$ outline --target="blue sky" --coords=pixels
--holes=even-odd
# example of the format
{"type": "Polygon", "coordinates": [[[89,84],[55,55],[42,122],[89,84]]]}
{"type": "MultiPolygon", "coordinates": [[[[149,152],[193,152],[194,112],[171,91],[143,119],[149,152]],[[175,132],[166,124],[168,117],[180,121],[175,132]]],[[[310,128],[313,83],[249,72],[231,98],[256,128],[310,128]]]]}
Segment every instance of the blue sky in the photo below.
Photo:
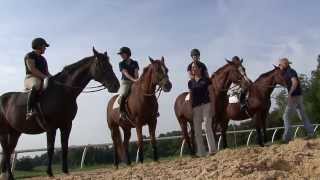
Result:
{"type": "MultiPolygon", "coordinates": [[[[86,0],[68,1],[30,0],[26,1],[10,0],[2,0],[0,8],[0,50],[1,58],[0,63],[1,71],[0,92],[23,90],[24,69],[23,58],[30,49],[30,43],[33,38],[40,36],[46,38],[51,45],[48,49],[46,55],[52,73],[57,73],[66,65],[74,62],[92,54],[91,49],[93,45],[100,51],[108,50],[114,68],[119,78],[118,63],[120,59],[116,53],[121,46],[129,46],[133,52],[133,58],[138,60],[141,67],[146,66],[148,55],[157,58],[165,56],[167,65],[170,71],[170,77],[174,84],[173,91],[160,97],[160,110],[161,116],[158,121],[157,133],[179,129],[173,110],[174,99],[178,94],[186,89],[187,75],[185,69],[190,60],[189,54],[191,49],[195,47],[200,48],[202,55],[202,59],[207,65],[211,74],[225,63],[224,59],[237,55],[244,58],[248,74],[253,79],[272,68],[272,64],[277,62],[278,58],[286,56],[294,62],[293,66],[298,72],[308,74],[316,65],[316,58],[320,51],[320,26],[317,20],[319,12],[320,2],[315,0],[306,1],[292,0],[203,0],[199,1],[183,0],[158,0],[116,1],[98,0],[92,1],[86,0]]],[[[110,134],[105,119],[105,108],[111,94],[104,92],[88,95],[81,95],[78,100],[79,109],[70,138],[70,144],[87,144],[111,142],[110,134]]],[[[19,142],[18,149],[24,148],[45,147],[46,139],[44,135],[33,136],[23,135],[19,142]]]]}

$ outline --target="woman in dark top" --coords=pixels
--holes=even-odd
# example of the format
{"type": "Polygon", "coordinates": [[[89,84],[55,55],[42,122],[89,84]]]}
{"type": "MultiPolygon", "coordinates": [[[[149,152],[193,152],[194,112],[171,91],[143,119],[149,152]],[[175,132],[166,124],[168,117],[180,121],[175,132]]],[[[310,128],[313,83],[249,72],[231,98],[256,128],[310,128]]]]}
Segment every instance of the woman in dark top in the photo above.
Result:
{"type": "Polygon", "coordinates": [[[209,94],[209,87],[211,84],[209,78],[202,76],[202,71],[201,66],[199,62],[194,62],[192,65],[191,72],[194,77],[193,79],[189,80],[188,85],[191,95],[191,99],[193,111],[193,121],[195,136],[195,140],[197,149],[196,156],[205,156],[206,154],[204,144],[202,137],[202,122],[204,122],[205,126],[206,139],[208,144],[209,154],[213,154],[216,152],[216,148],[214,136],[212,128],[212,116],[210,99],[209,94]]]}

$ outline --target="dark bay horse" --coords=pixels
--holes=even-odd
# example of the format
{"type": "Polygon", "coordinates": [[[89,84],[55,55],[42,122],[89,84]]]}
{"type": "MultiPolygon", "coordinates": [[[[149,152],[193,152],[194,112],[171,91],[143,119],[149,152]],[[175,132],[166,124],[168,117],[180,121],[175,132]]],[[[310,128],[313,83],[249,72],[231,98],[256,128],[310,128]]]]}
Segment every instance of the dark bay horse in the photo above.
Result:
{"type": "Polygon", "coordinates": [[[114,108],[114,103],[116,103],[117,96],[112,97],[109,102],[107,108],[107,119],[108,125],[111,131],[112,138],[114,145],[114,165],[118,168],[119,159],[125,160],[129,166],[131,163],[128,148],[132,128],[136,128],[138,140],[139,161],[143,164],[143,145],[142,128],[144,125],[148,125],[150,134],[154,160],[157,162],[158,158],[155,133],[157,121],[158,105],[156,94],[157,90],[156,89],[158,85],[164,92],[168,92],[171,90],[172,86],[168,76],[168,70],[164,63],[164,59],[162,56],[161,60],[154,60],[150,58],[151,64],[144,68],[143,72],[139,80],[132,85],[131,92],[127,99],[126,109],[130,120],[126,120],[120,119],[119,108],[114,108]],[[121,134],[119,126],[122,128],[124,135],[124,140],[122,144],[121,134]]]}
{"type": "MultiPolygon", "coordinates": [[[[219,108],[220,104],[227,101],[227,99],[225,96],[221,96],[221,94],[226,94],[227,88],[228,90],[232,83],[244,85],[247,85],[248,79],[245,73],[245,70],[242,65],[242,61],[228,61],[227,59],[227,64],[219,69],[211,76],[212,88],[210,91],[210,96],[213,108],[213,114],[219,114],[224,112],[219,108]]],[[[187,144],[190,151],[191,155],[195,155],[195,150],[193,139],[194,141],[193,117],[192,113],[192,109],[190,101],[185,100],[189,92],[184,92],[177,97],[175,103],[174,108],[176,116],[181,128],[183,135],[183,139],[187,144]],[[189,137],[188,130],[188,123],[190,124],[191,132],[191,138],[189,137]]],[[[212,121],[215,122],[216,120],[212,121]]]]}
{"type": "MultiPolygon", "coordinates": [[[[286,81],[283,75],[283,71],[280,68],[276,67],[273,70],[263,74],[252,84],[249,86],[248,107],[248,111],[246,112],[240,111],[240,107],[239,103],[234,103],[228,104],[226,109],[227,117],[223,119],[226,120],[228,125],[229,119],[236,120],[244,120],[249,118],[253,119],[256,125],[257,138],[257,142],[260,146],[264,146],[264,143],[267,142],[266,129],[266,121],[269,111],[271,104],[271,95],[276,86],[276,85],[286,86],[286,81]],[[262,128],[263,134],[261,131],[262,128]]],[[[223,128],[222,131],[226,131],[228,129],[223,128]]]]}
{"type": "Polygon", "coordinates": [[[93,48],[94,55],[90,57],[87,57],[71,65],[65,67],[62,72],[50,78],[48,86],[46,90],[42,92],[41,97],[39,97],[39,103],[41,106],[43,120],[46,125],[45,129],[35,120],[26,120],[26,103],[28,93],[18,92],[11,92],[3,94],[0,99],[0,140],[3,151],[3,157],[1,163],[1,173],[8,173],[8,179],[14,179],[11,169],[11,165],[10,158],[15,148],[19,138],[22,133],[29,134],[39,134],[45,132],[47,133],[47,140],[48,162],[47,173],[49,176],[53,176],[51,164],[54,151],[54,146],[56,130],[60,129],[61,135],[62,157],[62,170],[64,173],[68,173],[68,165],[67,160],[69,135],[72,127],[72,122],[75,117],[77,110],[77,106],[76,99],[90,81],[94,80],[99,82],[111,92],[116,92],[119,88],[119,82],[114,73],[108,57],[98,52],[93,48]]]}

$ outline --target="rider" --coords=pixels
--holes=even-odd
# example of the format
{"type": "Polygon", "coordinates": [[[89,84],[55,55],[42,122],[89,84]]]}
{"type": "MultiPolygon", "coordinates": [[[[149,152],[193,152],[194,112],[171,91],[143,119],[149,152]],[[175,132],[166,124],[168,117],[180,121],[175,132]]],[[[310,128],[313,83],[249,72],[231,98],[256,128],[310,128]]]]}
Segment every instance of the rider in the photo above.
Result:
{"type": "Polygon", "coordinates": [[[47,47],[49,47],[49,45],[44,38],[35,38],[32,42],[32,47],[33,51],[32,51],[27,54],[26,55],[24,59],[26,72],[26,77],[24,82],[26,90],[31,90],[28,97],[26,118],[27,120],[32,118],[32,117],[36,115],[36,111],[34,109],[37,100],[37,96],[40,91],[41,91],[42,87],[43,80],[51,76],[49,72],[47,63],[46,58],[42,56],[45,52],[47,47]]]}
{"type": "Polygon", "coordinates": [[[206,65],[202,62],[200,60],[200,51],[197,49],[193,49],[191,50],[191,54],[192,62],[188,65],[187,69],[190,79],[194,79],[194,75],[192,73],[192,64],[195,62],[200,62],[198,63],[200,67],[199,67],[201,70],[202,77],[209,77],[208,71],[206,65]]]}
{"type": "Polygon", "coordinates": [[[123,60],[119,63],[119,67],[122,74],[121,85],[119,97],[120,111],[120,117],[123,118],[127,119],[126,117],[125,104],[126,98],[129,94],[131,87],[134,82],[138,81],[139,75],[139,67],[138,62],[131,59],[131,52],[130,48],[126,47],[122,47],[120,50],[119,54],[123,60]]]}
{"type": "MultiPolygon", "coordinates": [[[[248,91],[248,87],[242,87],[240,91],[240,99],[239,97],[240,103],[240,107],[241,111],[246,110],[247,106],[246,97],[248,91]]],[[[233,62],[237,64],[239,63],[240,64],[242,63],[239,57],[238,56],[234,56],[232,59],[232,63],[233,62]]]]}

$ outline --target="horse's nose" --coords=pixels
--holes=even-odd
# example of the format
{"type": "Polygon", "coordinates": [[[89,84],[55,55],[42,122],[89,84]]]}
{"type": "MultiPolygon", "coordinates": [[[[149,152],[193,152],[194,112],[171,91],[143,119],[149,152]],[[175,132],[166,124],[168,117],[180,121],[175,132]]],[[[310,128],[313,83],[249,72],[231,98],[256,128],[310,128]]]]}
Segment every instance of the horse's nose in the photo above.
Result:
{"type": "Polygon", "coordinates": [[[172,88],[172,84],[169,80],[168,83],[165,84],[164,89],[165,92],[169,92],[172,88]]]}

